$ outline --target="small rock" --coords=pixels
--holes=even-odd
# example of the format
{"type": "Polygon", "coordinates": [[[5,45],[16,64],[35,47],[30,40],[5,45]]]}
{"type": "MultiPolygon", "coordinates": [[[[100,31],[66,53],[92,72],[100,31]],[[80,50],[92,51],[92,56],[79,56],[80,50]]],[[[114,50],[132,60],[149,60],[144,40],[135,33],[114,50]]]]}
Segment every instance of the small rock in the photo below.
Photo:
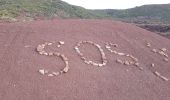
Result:
{"type": "Polygon", "coordinates": [[[65,67],[63,70],[64,73],[67,73],[69,69],[69,67],[65,67]]]}
{"type": "Polygon", "coordinates": [[[147,43],[147,47],[151,47],[151,44],[149,43],[147,43]]]}
{"type": "Polygon", "coordinates": [[[49,46],[53,44],[51,43],[46,44],[49,46]]]}
{"type": "Polygon", "coordinates": [[[138,66],[139,70],[143,70],[143,67],[139,67],[138,66]]]}
{"type": "Polygon", "coordinates": [[[57,76],[61,73],[58,72],[52,72],[53,75],[57,76]]]}
{"type": "Polygon", "coordinates": [[[82,60],[86,60],[86,58],[85,57],[81,57],[82,60]]]}
{"type": "Polygon", "coordinates": [[[64,61],[68,61],[68,58],[64,56],[63,59],[64,61]]]}
{"type": "Polygon", "coordinates": [[[49,54],[45,52],[44,55],[48,56],[47,55],[49,54]]]}
{"type": "Polygon", "coordinates": [[[105,66],[106,64],[107,63],[103,63],[102,66],[105,66]]]}
{"type": "Polygon", "coordinates": [[[47,54],[50,56],[52,56],[54,54],[51,52],[47,54]]]}
{"type": "Polygon", "coordinates": [[[44,51],[39,51],[37,52],[41,55],[44,54],[44,51]]]}
{"type": "Polygon", "coordinates": [[[38,53],[39,52],[43,51],[44,48],[43,47],[39,45],[37,48],[38,53]]]}
{"type": "Polygon", "coordinates": [[[38,72],[43,75],[45,74],[45,70],[44,69],[40,69],[38,72]]]}
{"type": "Polygon", "coordinates": [[[154,74],[158,77],[165,81],[169,81],[169,79],[161,75],[159,72],[155,71],[154,74]]]}
{"type": "Polygon", "coordinates": [[[49,77],[53,77],[55,75],[51,74],[48,74],[49,77]]]}
{"type": "Polygon", "coordinates": [[[58,48],[62,47],[60,46],[62,45],[57,45],[58,48]]]}
{"type": "Polygon", "coordinates": [[[118,52],[114,50],[115,51],[111,51],[115,54],[118,54],[118,52]]]}
{"type": "Polygon", "coordinates": [[[164,52],[166,52],[168,50],[165,48],[160,49],[164,52]]]}
{"type": "Polygon", "coordinates": [[[152,52],[156,53],[158,51],[156,49],[152,49],[152,52]]]}
{"type": "Polygon", "coordinates": [[[118,55],[122,56],[126,55],[123,53],[117,53],[118,55]]]}
{"type": "Polygon", "coordinates": [[[110,46],[106,45],[106,48],[108,49],[112,48],[110,46]]]}
{"type": "Polygon", "coordinates": [[[162,59],[166,62],[169,62],[169,59],[167,58],[162,59]]]}
{"type": "Polygon", "coordinates": [[[155,67],[155,64],[153,63],[152,62],[151,67],[155,67]]]}
{"type": "Polygon", "coordinates": [[[123,64],[123,61],[119,59],[117,59],[116,62],[122,64],[123,64]]]}
{"type": "Polygon", "coordinates": [[[126,65],[130,65],[129,61],[125,61],[124,64],[126,65]]]}
{"type": "Polygon", "coordinates": [[[163,76],[160,77],[160,78],[165,81],[169,81],[169,79],[163,76]]]}
{"type": "Polygon", "coordinates": [[[93,44],[99,48],[101,48],[101,46],[97,44],[93,44]]]}
{"type": "Polygon", "coordinates": [[[89,61],[84,60],[84,63],[89,64],[90,64],[89,61]]]}
{"type": "Polygon", "coordinates": [[[79,50],[79,48],[77,47],[75,47],[75,50],[79,50]]]}
{"type": "Polygon", "coordinates": [[[163,51],[159,51],[160,56],[161,55],[165,55],[164,56],[166,55],[163,51]]]}
{"type": "Polygon", "coordinates": [[[89,61],[90,64],[94,63],[92,62],[94,61],[89,61]]]}
{"type": "Polygon", "coordinates": [[[92,63],[93,66],[100,66],[96,63],[92,63]]]}
{"type": "Polygon", "coordinates": [[[130,57],[130,55],[128,54],[125,56],[130,57]]]}
{"type": "Polygon", "coordinates": [[[60,53],[56,52],[53,54],[56,56],[60,56],[60,53]]]}
{"type": "Polygon", "coordinates": [[[161,76],[162,75],[158,72],[156,71],[153,73],[157,76],[161,76]]]}
{"type": "Polygon", "coordinates": [[[134,57],[132,58],[136,63],[138,60],[138,59],[134,57]]]}
{"type": "Polygon", "coordinates": [[[60,46],[61,45],[64,45],[66,43],[63,41],[59,41],[60,46]]]}
{"type": "Polygon", "coordinates": [[[98,64],[99,67],[102,67],[104,65],[102,64],[98,64]]]}
{"type": "Polygon", "coordinates": [[[68,65],[68,61],[65,61],[66,66],[68,67],[69,63],[68,65]]]}
{"type": "Polygon", "coordinates": [[[133,64],[137,67],[139,67],[139,63],[137,63],[133,64]]]}

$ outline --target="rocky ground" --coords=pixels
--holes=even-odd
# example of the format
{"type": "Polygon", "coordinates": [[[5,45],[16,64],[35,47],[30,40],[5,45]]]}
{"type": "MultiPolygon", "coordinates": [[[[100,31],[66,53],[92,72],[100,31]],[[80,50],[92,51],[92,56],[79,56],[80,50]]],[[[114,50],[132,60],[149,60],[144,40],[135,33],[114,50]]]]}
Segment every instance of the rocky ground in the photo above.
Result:
{"type": "Polygon", "coordinates": [[[131,24],[107,20],[83,20],[75,19],[59,20],[56,19],[52,20],[43,20],[27,22],[18,22],[10,23],[4,22],[0,23],[0,81],[0,100],[169,100],[170,98],[170,57],[169,59],[170,51],[170,40],[154,33],[150,32],[131,24]],[[80,41],[88,41],[88,43],[78,46],[80,41]],[[62,41],[63,46],[58,46],[58,41],[62,41]],[[59,72],[59,74],[55,75],[57,73],[48,74],[49,71],[54,72],[59,72]],[[37,48],[38,44],[40,46],[37,53],[37,48]],[[74,49],[76,45],[79,49],[74,49]],[[64,63],[68,61],[68,65],[64,63]],[[107,45],[108,43],[114,45],[107,45]],[[55,55],[57,56],[50,56],[55,55]]]}

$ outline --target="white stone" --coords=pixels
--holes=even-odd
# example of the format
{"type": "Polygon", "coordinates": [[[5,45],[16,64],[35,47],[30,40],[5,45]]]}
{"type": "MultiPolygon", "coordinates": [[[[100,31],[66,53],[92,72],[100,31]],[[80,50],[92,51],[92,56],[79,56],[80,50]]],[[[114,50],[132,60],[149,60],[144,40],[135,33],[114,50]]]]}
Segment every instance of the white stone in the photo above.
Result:
{"type": "Polygon", "coordinates": [[[92,64],[93,62],[94,61],[90,61],[88,62],[92,64]]]}
{"type": "Polygon", "coordinates": [[[92,63],[92,65],[97,66],[99,65],[96,63],[92,63]]]}
{"type": "Polygon", "coordinates": [[[118,55],[122,56],[126,55],[123,53],[117,53],[118,55]]]}
{"type": "Polygon", "coordinates": [[[51,74],[48,74],[49,77],[53,77],[55,75],[51,74]]]}
{"type": "Polygon", "coordinates": [[[62,47],[60,46],[62,45],[57,45],[58,48],[62,47]]]}
{"type": "Polygon", "coordinates": [[[152,49],[152,52],[156,53],[158,51],[156,49],[152,49]]]}
{"type": "Polygon", "coordinates": [[[61,73],[58,72],[52,72],[53,75],[57,76],[61,73]]]}
{"type": "Polygon", "coordinates": [[[165,81],[169,81],[169,79],[163,76],[159,77],[165,81]]]}
{"type": "Polygon", "coordinates": [[[108,49],[112,48],[110,46],[106,45],[106,48],[108,49]]]}
{"type": "Polygon", "coordinates": [[[44,55],[48,56],[47,55],[49,54],[45,52],[44,55]]]}
{"type": "Polygon", "coordinates": [[[60,46],[61,45],[64,45],[66,43],[63,41],[59,41],[60,46]]]}
{"type": "Polygon", "coordinates": [[[169,62],[169,59],[167,58],[162,59],[166,62],[169,62]]]}
{"type": "Polygon", "coordinates": [[[99,67],[102,67],[104,65],[102,64],[98,64],[99,67]]]}
{"type": "Polygon", "coordinates": [[[151,44],[149,43],[147,43],[147,47],[151,47],[151,44]]]}
{"type": "Polygon", "coordinates": [[[43,75],[45,74],[45,70],[44,69],[40,69],[38,72],[43,75]]]}
{"type": "Polygon", "coordinates": [[[165,52],[166,51],[168,50],[165,48],[160,49],[165,52]]]}
{"type": "Polygon", "coordinates": [[[139,67],[139,63],[135,63],[134,65],[138,67],[139,67]]]}
{"type": "Polygon", "coordinates": [[[56,56],[60,56],[60,53],[56,52],[53,54],[56,56]]]}
{"type": "Polygon", "coordinates": [[[130,65],[129,61],[125,61],[124,64],[126,65],[130,65]]]}
{"type": "Polygon", "coordinates": [[[49,45],[49,46],[53,44],[51,43],[46,44],[49,45]]]}
{"type": "Polygon", "coordinates": [[[116,62],[122,64],[123,64],[123,61],[119,59],[117,59],[116,62]]]}
{"type": "Polygon", "coordinates": [[[114,50],[115,51],[111,51],[115,54],[118,54],[118,52],[114,50]]]}
{"type": "Polygon", "coordinates": [[[154,67],[156,65],[153,63],[152,62],[151,67],[154,67]]]}
{"type": "Polygon", "coordinates": [[[64,73],[67,73],[69,69],[69,67],[65,67],[63,70],[64,73]]]}
{"type": "Polygon", "coordinates": [[[77,47],[75,47],[75,50],[79,50],[79,48],[77,47]]]}
{"type": "Polygon", "coordinates": [[[166,55],[163,51],[159,51],[159,54],[162,55],[166,55]]]}
{"type": "Polygon", "coordinates": [[[157,76],[161,76],[162,75],[158,72],[156,71],[153,73],[157,76]]]}

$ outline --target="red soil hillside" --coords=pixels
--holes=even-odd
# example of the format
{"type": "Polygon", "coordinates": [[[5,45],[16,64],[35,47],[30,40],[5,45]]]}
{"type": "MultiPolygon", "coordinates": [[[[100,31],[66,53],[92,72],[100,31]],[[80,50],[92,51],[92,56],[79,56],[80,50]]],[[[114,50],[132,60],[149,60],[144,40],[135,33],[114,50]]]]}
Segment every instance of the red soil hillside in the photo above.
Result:
{"type": "MultiPolygon", "coordinates": [[[[166,81],[160,78],[160,75],[152,73],[157,71],[163,76],[170,79],[170,62],[162,60],[165,58],[162,53],[166,51],[166,55],[170,55],[170,40],[143,29],[139,28],[134,25],[120,22],[116,22],[108,20],[73,20],[60,20],[38,21],[27,22],[5,23],[0,23],[0,96],[0,100],[170,100],[170,81],[166,81]],[[100,67],[86,64],[83,62],[75,51],[74,48],[79,41],[83,41],[85,40],[92,41],[100,45],[106,54],[107,62],[106,66],[100,67]],[[63,61],[57,57],[44,56],[37,53],[36,50],[37,45],[52,41],[63,41],[66,43],[59,48],[54,45],[48,47],[47,50],[57,51],[65,55],[69,60],[69,65],[70,69],[67,73],[52,77],[40,74],[38,71],[42,69],[57,71],[64,67],[63,61]],[[115,48],[111,47],[117,51],[130,54],[137,58],[139,63],[143,70],[140,70],[132,65],[129,66],[116,62],[117,59],[130,59],[123,56],[120,56],[109,52],[105,47],[106,42],[116,43],[119,46],[115,48]],[[164,48],[162,52],[153,52],[160,49],[164,48]],[[152,46],[147,47],[147,43],[152,46]]],[[[92,61],[101,62],[101,56],[99,51],[93,46],[86,44],[80,47],[81,52],[83,52],[84,56],[92,61]]]]}

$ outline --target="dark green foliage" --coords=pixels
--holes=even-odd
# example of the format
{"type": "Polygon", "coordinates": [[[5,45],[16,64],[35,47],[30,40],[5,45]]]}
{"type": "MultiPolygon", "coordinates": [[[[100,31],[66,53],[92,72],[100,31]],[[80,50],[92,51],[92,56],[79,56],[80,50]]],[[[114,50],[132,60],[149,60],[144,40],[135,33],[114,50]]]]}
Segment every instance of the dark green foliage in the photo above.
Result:
{"type": "Polygon", "coordinates": [[[146,23],[151,23],[155,22],[162,23],[170,23],[170,4],[158,5],[146,5],[129,9],[123,10],[115,10],[111,9],[101,10],[88,10],[78,6],[71,5],[67,3],[60,0],[0,0],[0,19],[11,19],[21,15],[25,17],[32,18],[34,18],[33,19],[38,17],[47,18],[57,17],[64,18],[83,18],[81,19],[88,18],[94,18],[92,19],[98,18],[102,18],[109,19],[107,18],[113,19],[120,20],[137,22],[146,23]]]}
{"type": "Polygon", "coordinates": [[[60,0],[0,0],[0,18],[14,18],[20,15],[25,14],[27,18],[28,17],[33,17],[31,18],[39,17],[43,17],[48,18],[55,17],[70,18],[101,18],[100,16],[89,10],[87,10],[81,7],[71,5],[67,3],[60,0]]]}
{"type": "Polygon", "coordinates": [[[104,10],[95,10],[96,12],[105,14],[106,15],[113,18],[118,18],[130,20],[135,21],[140,21],[153,22],[157,22],[170,23],[170,4],[161,4],[159,5],[146,5],[142,6],[129,9],[121,10],[114,10],[110,9],[104,10]]]}

